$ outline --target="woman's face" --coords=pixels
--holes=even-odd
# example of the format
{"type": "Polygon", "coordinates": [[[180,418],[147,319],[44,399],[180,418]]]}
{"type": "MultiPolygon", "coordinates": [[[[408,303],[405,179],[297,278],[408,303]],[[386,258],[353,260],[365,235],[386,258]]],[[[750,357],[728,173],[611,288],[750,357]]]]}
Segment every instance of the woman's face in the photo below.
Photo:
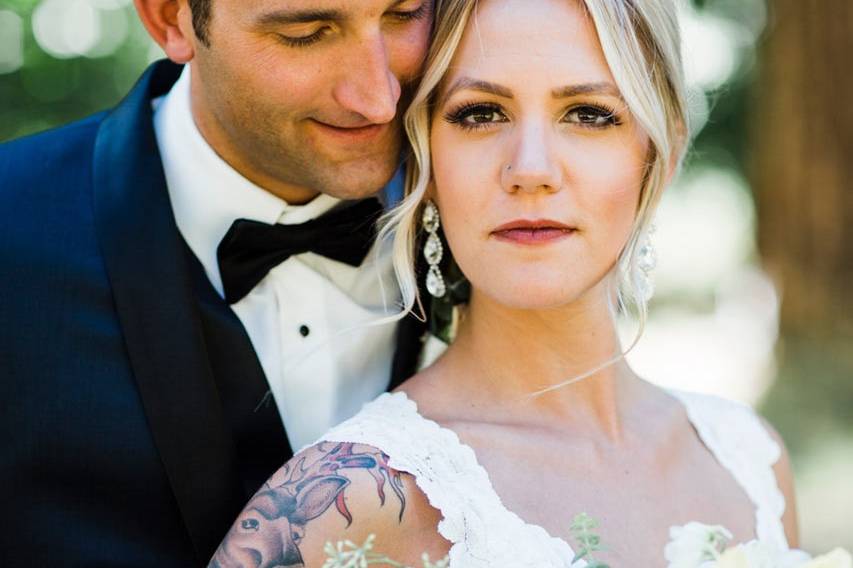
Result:
{"type": "Polygon", "coordinates": [[[435,197],[441,213],[443,227],[454,257],[476,290],[501,303],[518,308],[549,308],[571,303],[598,289],[614,264],[631,231],[640,194],[649,141],[626,108],[607,65],[593,25],[578,0],[481,0],[438,93],[431,135],[435,197]]]}

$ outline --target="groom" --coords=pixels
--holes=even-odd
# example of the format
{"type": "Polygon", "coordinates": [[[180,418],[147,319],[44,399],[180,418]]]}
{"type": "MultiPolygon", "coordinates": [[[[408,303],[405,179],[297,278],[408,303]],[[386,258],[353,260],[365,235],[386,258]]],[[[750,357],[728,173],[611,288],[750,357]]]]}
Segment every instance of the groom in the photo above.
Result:
{"type": "Polygon", "coordinates": [[[142,22],[172,61],[153,64],[118,107],[59,129],[0,146],[0,433],[0,566],[204,566],[243,505],[269,475],[303,445],[415,370],[421,329],[411,317],[399,325],[366,326],[395,306],[393,271],[388,256],[372,246],[373,224],[389,195],[401,193],[399,178],[392,182],[401,150],[400,110],[420,70],[430,36],[433,4],[424,0],[134,0],[142,22]]]}

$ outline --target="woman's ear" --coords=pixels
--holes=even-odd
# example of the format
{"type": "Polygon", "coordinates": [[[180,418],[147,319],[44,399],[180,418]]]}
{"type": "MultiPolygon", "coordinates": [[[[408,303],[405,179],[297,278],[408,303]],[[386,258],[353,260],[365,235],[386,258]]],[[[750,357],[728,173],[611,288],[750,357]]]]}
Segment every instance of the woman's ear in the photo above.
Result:
{"type": "Polygon", "coordinates": [[[191,10],[186,0],[134,0],[135,7],[142,22],[150,35],[172,61],[181,64],[188,63],[195,56],[195,46],[198,40],[193,32],[191,10]]]}

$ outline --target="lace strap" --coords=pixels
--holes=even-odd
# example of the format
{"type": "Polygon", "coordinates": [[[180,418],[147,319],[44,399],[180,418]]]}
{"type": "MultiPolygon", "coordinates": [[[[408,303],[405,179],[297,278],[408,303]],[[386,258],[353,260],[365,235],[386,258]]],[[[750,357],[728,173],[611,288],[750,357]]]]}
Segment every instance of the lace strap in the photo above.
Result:
{"type": "Polygon", "coordinates": [[[747,405],[713,396],[674,390],[668,391],[684,404],[688,417],[705,445],[715,457],[734,477],[756,507],[756,536],[760,540],[787,550],[788,546],[782,519],[785,509],[785,499],[778,485],[773,466],[781,456],[781,449],[761,422],[757,414],[747,405]]]}
{"type": "Polygon", "coordinates": [[[516,515],[506,509],[495,492],[486,472],[479,464],[472,449],[462,443],[454,432],[424,418],[418,413],[416,404],[401,392],[383,394],[365,406],[359,414],[324,434],[320,441],[361,443],[377,448],[389,456],[389,464],[392,468],[412,474],[416,483],[432,505],[443,514],[437,531],[451,543],[450,566],[469,568],[569,568],[574,554],[566,542],[550,536],[543,528],[525,523],[516,515]]]}

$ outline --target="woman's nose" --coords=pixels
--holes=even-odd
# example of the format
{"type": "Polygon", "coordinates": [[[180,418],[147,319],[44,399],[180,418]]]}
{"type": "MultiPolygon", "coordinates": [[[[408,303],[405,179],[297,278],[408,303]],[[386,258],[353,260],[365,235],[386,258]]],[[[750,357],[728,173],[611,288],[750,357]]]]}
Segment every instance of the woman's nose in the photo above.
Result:
{"type": "Polygon", "coordinates": [[[533,124],[525,126],[519,130],[508,158],[502,165],[501,176],[501,185],[504,190],[511,193],[522,192],[555,192],[560,190],[563,184],[562,171],[558,162],[554,157],[555,150],[551,138],[551,134],[546,126],[533,124]]]}

